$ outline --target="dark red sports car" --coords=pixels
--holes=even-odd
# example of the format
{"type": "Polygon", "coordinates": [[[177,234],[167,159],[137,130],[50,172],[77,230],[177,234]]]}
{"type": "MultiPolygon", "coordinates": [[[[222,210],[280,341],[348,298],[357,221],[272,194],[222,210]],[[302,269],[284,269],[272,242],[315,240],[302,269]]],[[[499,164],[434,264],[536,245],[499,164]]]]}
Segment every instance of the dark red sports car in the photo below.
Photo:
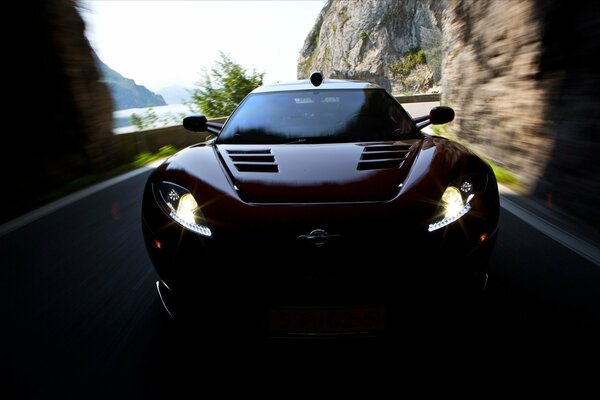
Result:
{"type": "Polygon", "coordinates": [[[429,115],[412,119],[398,102],[383,89],[371,83],[324,79],[317,72],[309,80],[260,87],[249,94],[222,126],[199,116],[186,117],[184,125],[188,130],[213,132],[217,137],[182,150],[164,162],[149,177],[143,197],[143,230],[147,249],[160,278],[156,285],[168,314],[197,322],[203,331],[247,333],[259,337],[387,336],[405,328],[407,319],[442,308],[454,298],[483,289],[487,280],[486,267],[495,240],[499,214],[499,195],[495,177],[489,165],[459,143],[420,132],[425,125],[449,123],[455,116],[449,107],[434,107],[429,115]]]}

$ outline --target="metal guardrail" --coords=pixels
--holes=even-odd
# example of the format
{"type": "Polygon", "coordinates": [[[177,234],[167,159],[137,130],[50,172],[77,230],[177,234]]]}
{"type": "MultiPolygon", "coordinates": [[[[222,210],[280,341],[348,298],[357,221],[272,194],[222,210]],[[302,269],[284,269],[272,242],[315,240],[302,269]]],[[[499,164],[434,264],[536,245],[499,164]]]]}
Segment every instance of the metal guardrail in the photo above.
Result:
{"type": "Polygon", "coordinates": [[[431,102],[441,101],[441,93],[433,93],[429,94],[421,94],[405,96],[399,95],[393,95],[400,103],[408,103],[431,102]]]}

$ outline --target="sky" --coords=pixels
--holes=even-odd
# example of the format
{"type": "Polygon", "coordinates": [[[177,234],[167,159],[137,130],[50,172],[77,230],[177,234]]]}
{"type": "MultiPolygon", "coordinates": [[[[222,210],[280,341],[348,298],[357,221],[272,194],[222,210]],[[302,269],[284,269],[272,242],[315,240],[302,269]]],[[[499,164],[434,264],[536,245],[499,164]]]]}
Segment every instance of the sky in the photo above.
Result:
{"type": "Polygon", "coordinates": [[[102,61],[116,71],[155,92],[176,84],[190,89],[219,58],[219,51],[224,52],[249,71],[265,72],[264,84],[297,79],[296,72],[297,60],[305,39],[327,0],[235,1],[130,1],[86,0],[81,2],[80,12],[86,24],[86,36],[102,61]]]}

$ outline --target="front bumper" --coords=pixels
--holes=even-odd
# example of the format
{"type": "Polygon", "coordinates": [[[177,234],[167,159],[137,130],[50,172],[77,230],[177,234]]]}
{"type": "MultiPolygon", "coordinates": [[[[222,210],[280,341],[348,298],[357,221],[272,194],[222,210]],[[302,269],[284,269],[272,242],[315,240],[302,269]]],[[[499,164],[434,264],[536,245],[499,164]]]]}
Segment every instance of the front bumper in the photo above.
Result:
{"type": "Polygon", "coordinates": [[[402,277],[401,281],[424,280],[464,280],[474,275],[482,276],[487,271],[487,264],[496,240],[497,228],[485,230],[485,234],[467,235],[458,227],[415,237],[384,235],[365,237],[358,240],[337,239],[320,247],[310,242],[277,238],[247,237],[230,237],[223,239],[207,238],[186,230],[165,218],[159,229],[153,228],[147,220],[143,218],[143,230],[145,242],[149,255],[161,279],[171,288],[177,290],[180,283],[200,278],[217,280],[234,278],[257,281],[266,280],[300,280],[304,279],[321,280],[328,279],[349,281],[394,279],[402,277]]]}
{"type": "MultiPolygon", "coordinates": [[[[194,325],[199,323],[208,326],[207,330],[220,337],[229,335],[249,337],[290,338],[333,338],[394,336],[405,328],[408,320],[412,326],[424,326],[432,321],[456,320],[456,313],[462,310],[470,310],[478,292],[482,291],[487,281],[486,267],[496,238],[496,231],[492,231],[484,240],[463,253],[441,246],[434,249],[430,242],[413,242],[406,249],[388,242],[381,248],[381,243],[344,243],[322,248],[291,247],[279,242],[261,243],[253,241],[226,243],[207,243],[207,239],[183,230],[173,223],[159,234],[144,223],[144,237],[152,260],[161,278],[157,285],[162,303],[171,316],[194,325]],[[356,328],[341,332],[317,332],[309,329],[296,331],[270,329],[269,321],[273,309],[299,308],[310,315],[323,315],[318,309],[354,310],[367,308],[385,310],[385,330],[356,328]]],[[[457,245],[447,236],[448,246],[457,245]]]]}
{"type": "Polygon", "coordinates": [[[235,215],[225,215],[222,220],[208,222],[214,236],[208,238],[188,231],[170,219],[157,205],[148,189],[144,199],[142,224],[145,242],[151,259],[160,277],[157,287],[162,301],[171,315],[205,325],[207,330],[222,334],[234,332],[264,337],[297,336],[290,332],[273,332],[269,327],[269,311],[275,309],[304,308],[308,315],[335,315],[320,312],[320,308],[385,310],[385,334],[401,330],[407,319],[417,321],[423,318],[439,321],[473,299],[473,295],[485,288],[487,264],[496,239],[497,213],[491,211],[488,219],[481,217],[487,213],[473,211],[447,227],[434,232],[427,232],[428,221],[419,220],[417,213],[401,212],[413,208],[388,205],[344,205],[313,208],[309,206],[256,207],[249,205],[239,205],[235,215]],[[314,240],[300,240],[301,236],[312,234],[316,228],[321,228],[334,236],[321,246],[314,240]]]}

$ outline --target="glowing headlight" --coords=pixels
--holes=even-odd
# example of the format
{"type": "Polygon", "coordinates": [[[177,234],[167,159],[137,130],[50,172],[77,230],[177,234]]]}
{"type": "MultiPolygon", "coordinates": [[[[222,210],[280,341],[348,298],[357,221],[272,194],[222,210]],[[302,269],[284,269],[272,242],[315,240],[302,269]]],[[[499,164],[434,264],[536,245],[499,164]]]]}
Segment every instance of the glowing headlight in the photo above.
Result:
{"type": "Polygon", "coordinates": [[[471,208],[469,202],[473,197],[473,186],[469,181],[464,181],[460,187],[460,189],[454,186],[448,186],[442,196],[440,203],[440,211],[439,216],[433,223],[429,225],[428,231],[431,232],[446,226],[456,221],[468,212],[471,208]]]}
{"type": "Polygon", "coordinates": [[[200,208],[192,194],[186,189],[178,185],[167,182],[153,183],[153,189],[156,200],[163,210],[168,215],[176,222],[185,228],[189,230],[204,236],[211,237],[213,232],[206,226],[206,222],[200,208]]]}
{"type": "Polygon", "coordinates": [[[459,190],[453,186],[449,186],[445,191],[441,199],[441,204],[443,208],[444,212],[444,218],[446,219],[454,217],[460,213],[464,206],[463,200],[459,190]]]}
{"type": "Polygon", "coordinates": [[[187,193],[179,198],[179,203],[176,210],[171,211],[177,216],[187,223],[192,224],[196,222],[195,214],[199,208],[197,203],[191,194],[187,193]]]}

